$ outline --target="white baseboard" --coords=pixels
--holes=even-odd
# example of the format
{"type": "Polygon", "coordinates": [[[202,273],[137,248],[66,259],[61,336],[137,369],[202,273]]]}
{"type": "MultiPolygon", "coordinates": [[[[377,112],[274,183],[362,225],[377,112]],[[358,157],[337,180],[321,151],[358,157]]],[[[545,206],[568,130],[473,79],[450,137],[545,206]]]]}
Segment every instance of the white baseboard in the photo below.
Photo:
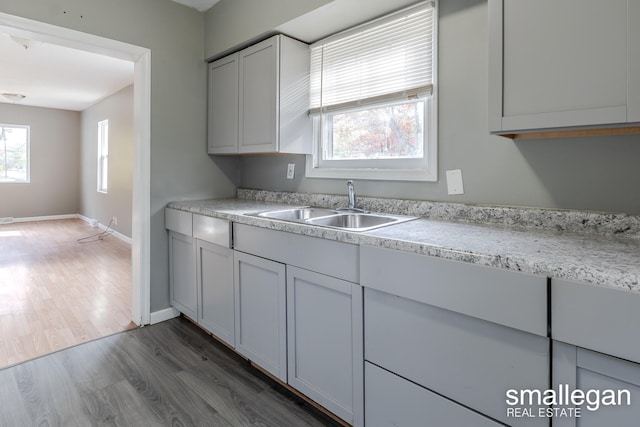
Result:
{"type": "Polygon", "coordinates": [[[78,217],[77,214],[64,214],[62,215],[57,215],[43,216],[31,217],[13,218],[11,222],[23,222],[42,221],[51,220],[70,219],[74,219],[78,217]]]}
{"type": "Polygon", "coordinates": [[[165,309],[157,311],[150,313],[150,323],[151,325],[165,321],[180,316],[180,312],[172,307],[170,307],[165,309]]]}
{"type": "MultiPolygon", "coordinates": [[[[75,217],[80,219],[93,226],[94,226],[94,222],[96,223],[98,228],[103,231],[107,230],[107,226],[101,223],[97,223],[97,221],[97,220],[92,219],[78,213],[75,217]]],[[[111,232],[112,235],[122,241],[131,245],[132,243],[132,238],[124,235],[112,229],[111,232]]]]}

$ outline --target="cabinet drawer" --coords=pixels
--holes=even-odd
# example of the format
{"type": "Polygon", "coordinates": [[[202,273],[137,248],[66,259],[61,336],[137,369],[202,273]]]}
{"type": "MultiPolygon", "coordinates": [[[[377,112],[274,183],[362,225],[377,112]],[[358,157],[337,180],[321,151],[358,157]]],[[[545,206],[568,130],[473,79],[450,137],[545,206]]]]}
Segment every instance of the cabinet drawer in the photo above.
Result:
{"type": "Polygon", "coordinates": [[[535,335],[374,290],[365,288],[364,310],[365,314],[365,359],[431,390],[507,424],[520,425],[520,421],[506,417],[505,391],[511,389],[547,389],[549,385],[549,338],[535,335]]]}
{"type": "Polygon", "coordinates": [[[356,245],[300,235],[291,233],[234,223],[233,230],[234,249],[280,262],[310,270],[356,283],[359,283],[359,247],[356,245]]]}
{"type": "Polygon", "coordinates": [[[551,288],[552,334],[553,339],[612,355],[640,363],[640,331],[638,327],[640,323],[640,293],[619,289],[605,288],[557,279],[553,279],[551,288]]]}
{"type": "Polygon", "coordinates": [[[169,208],[165,208],[165,228],[169,230],[177,232],[188,236],[192,236],[193,232],[192,217],[192,213],[175,209],[169,208]]]}
{"type": "Polygon", "coordinates": [[[432,425],[437,426],[457,426],[496,427],[502,425],[494,421],[470,410],[372,364],[365,362],[365,400],[365,418],[367,427],[387,426],[408,427],[432,425]]]}
{"type": "Polygon", "coordinates": [[[229,221],[217,218],[194,214],[193,217],[193,235],[198,239],[229,248],[231,245],[231,226],[229,221]]]}
{"type": "Polygon", "coordinates": [[[499,324],[543,336],[547,336],[547,281],[546,277],[505,270],[381,248],[361,246],[361,284],[364,286],[499,324]]]}

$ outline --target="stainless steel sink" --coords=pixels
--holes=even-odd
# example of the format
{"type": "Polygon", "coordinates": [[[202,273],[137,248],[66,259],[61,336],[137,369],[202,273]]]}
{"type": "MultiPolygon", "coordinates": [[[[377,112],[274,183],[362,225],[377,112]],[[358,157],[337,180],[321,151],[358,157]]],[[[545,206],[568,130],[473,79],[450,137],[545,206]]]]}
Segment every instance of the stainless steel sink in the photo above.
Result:
{"type": "Polygon", "coordinates": [[[401,215],[371,213],[353,212],[311,207],[303,207],[264,212],[249,215],[260,217],[319,226],[332,228],[350,231],[361,232],[416,219],[416,217],[401,215]]]}
{"type": "Polygon", "coordinates": [[[393,215],[362,213],[340,213],[336,215],[307,220],[307,224],[337,228],[350,231],[366,231],[380,227],[407,221],[416,218],[410,217],[393,215]]]}
{"type": "Polygon", "coordinates": [[[309,219],[314,218],[337,214],[337,211],[329,209],[309,207],[302,208],[296,208],[258,213],[257,216],[262,217],[287,221],[302,222],[309,219]]]}

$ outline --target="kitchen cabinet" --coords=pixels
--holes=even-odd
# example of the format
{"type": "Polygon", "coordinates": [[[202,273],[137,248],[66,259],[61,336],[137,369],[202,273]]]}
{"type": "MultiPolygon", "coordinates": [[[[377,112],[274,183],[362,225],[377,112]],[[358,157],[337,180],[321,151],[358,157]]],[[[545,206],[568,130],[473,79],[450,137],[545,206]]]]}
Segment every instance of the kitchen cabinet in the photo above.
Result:
{"type": "Polygon", "coordinates": [[[640,363],[640,331],[636,325],[640,325],[640,293],[627,290],[620,288],[602,287],[560,279],[551,279],[551,337],[555,340],[640,363]]]}
{"type": "Polygon", "coordinates": [[[181,234],[173,231],[169,231],[170,300],[171,304],[181,312],[195,320],[197,317],[197,293],[195,273],[195,262],[194,241],[193,237],[181,234]]]}
{"type": "MultiPolygon", "coordinates": [[[[508,416],[505,394],[508,389],[549,389],[549,339],[547,335],[547,278],[369,246],[361,246],[361,284],[364,288],[365,360],[443,397],[507,425],[547,426],[549,421],[545,418],[517,418],[508,416]]],[[[365,392],[365,414],[376,410],[377,400],[369,401],[370,393],[377,394],[367,385],[365,392]]],[[[447,412],[445,401],[439,411],[447,412]]],[[[420,407],[410,409],[420,414],[420,407]]],[[[435,405],[440,400],[430,400],[435,405]]]]}
{"type": "Polygon", "coordinates": [[[165,212],[165,226],[168,231],[170,284],[170,301],[171,305],[228,344],[233,347],[235,338],[234,329],[235,316],[234,311],[233,252],[230,248],[230,222],[183,211],[167,208],[165,212]]]}
{"type": "Polygon", "coordinates": [[[357,283],[359,276],[359,249],[357,245],[262,228],[236,223],[233,228],[236,269],[236,349],[257,364],[354,426],[364,426],[363,392],[363,366],[362,289],[357,283]],[[242,334],[252,333],[256,338],[244,340],[253,342],[249,349],[241,347],[242,334]],[[286,288],[286,296],[279,293],[286,288]],[[249,332],[242,331],[243,324],[249,332]]]}
{"type": "Polygon", "coordinates": [[[367,403],[365,417],[367,421],[367,427],[385,427],[389,426],[404,427],[410,427],[427,425],[440,426],[456,426],[497,427],[503,425],[424,388],[375,365],[369,362],[365,362],[365,378],[367,403]]]}
{"type": "Polygon", "coordinates": [[[208,154],[230,154],[238,152],[238,134],[239,114],[238,105],[239,77],[238,54],[235,53],[209,64],[208,113],[208,154]]]}
{"type": "Polygon", "coordinates": [[[236,251],[234,255],[235,319],[235,342],[237,351],[282,381],[287,382],[286,304],[286,276],[285,265],[280,263],[241,252],[236,251]]]}
{"type": "Polygon", "coordinates": [[[595,0],[545,0],[533,2],[526,0],[489,0],[489,130],[494,133],[503,134],[562,129],[637,125],[640,120],[640,30],[636,23],[640,21],[640,0],[612,0],[604,4],[595,0]]]}
{"type": "Polygon", "coordinates": [[[640,364],[588,350],[558,341],[553,341],[553,368],[554,390],[559,390],[560,387],[567,387],[570,392],[574,390],[583,390],[586,394],[590,390],[596,390],[602,398],[606,390],[613,390],[615,394],[615,405],[603,405],[601,401],[593,401],[594,391],[588,399],[592,402],[579,405],[569,404],[556,406],[555,410],[575,410],[576,407],[580,408],[580,416],[555,416],[553,423],[554,427],[598,427],[608,425],[612,426],[627,427],[637,426],[640,418],[640,406],[636,400],[640,394],[640,364]]]}
{"type": "Polygon", "coordinates": [[[170,304],[195,321],[197,318],[197,291],[195,269],[195,241],[192,235],[192,213],[171,209],[165,209],[165,225],[168,231],[170,298],[170,304]]]}
{"type": "MultiPolygon", "coordinates": [[[[560,279],[551,279],[551,335],[553,339],[553,377],[555,390],[560,385],[568,385],[569,389],[592,390],[629,390],[631,397],[631,405],[604,405],[593,411],[582,405],[580,417],[555,417],[553,426],[599,426],[604,425],[635,426],[640,416],[640,406],[637,401],[640,391],[640,353],[638,325],[640,321],[640,294],[619,288],[597,286],[560,279]]],[[[564,405],[572,409],[576,405],[564,405]]]]}
{"type": "Polygon", "coordinates": [[[287,266],[287,319],[288,351],[288,374],[289,384],[311,398],[343,419],[354,423],[354,408],[362,405],[362,391],[354,393],[354,388],[362,386],[362,288],[356,284],[292,266],[287,266]]]}
{"type": "Polygon", "coordinates": [[[309,96],[309,52],[308,45],[282,35],[277,35],[209,64],[208,150],[210,154],[294,153],[307,154],[311,152],[312,123],[308,116],[309,96]]]}
{"type": "Polygon", "coordinates": [[[235,342],[234,278],[233,250],[229,248],[231,244],[230,233],[230,225],[228,221],[195,214],[193,218],[193,230],[196,241],[196,267],[198,299],[197,323],[215,335],[221,340],[233,347],[235,342]]]}

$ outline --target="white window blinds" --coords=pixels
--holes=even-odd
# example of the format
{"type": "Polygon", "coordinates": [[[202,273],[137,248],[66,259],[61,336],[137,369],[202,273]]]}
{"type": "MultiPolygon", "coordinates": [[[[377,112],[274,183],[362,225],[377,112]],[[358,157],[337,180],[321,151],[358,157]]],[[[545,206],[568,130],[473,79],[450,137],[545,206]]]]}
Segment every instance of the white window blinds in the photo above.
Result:
{"type": "Polygon", "coordinates": [[[417,96],[431,93],[433,82],[433,51],[434,6],[432,2],[426,2],[327,38],[311,45],[311,114],[341,110],[404,98],[413,98],[417,96]]]}

